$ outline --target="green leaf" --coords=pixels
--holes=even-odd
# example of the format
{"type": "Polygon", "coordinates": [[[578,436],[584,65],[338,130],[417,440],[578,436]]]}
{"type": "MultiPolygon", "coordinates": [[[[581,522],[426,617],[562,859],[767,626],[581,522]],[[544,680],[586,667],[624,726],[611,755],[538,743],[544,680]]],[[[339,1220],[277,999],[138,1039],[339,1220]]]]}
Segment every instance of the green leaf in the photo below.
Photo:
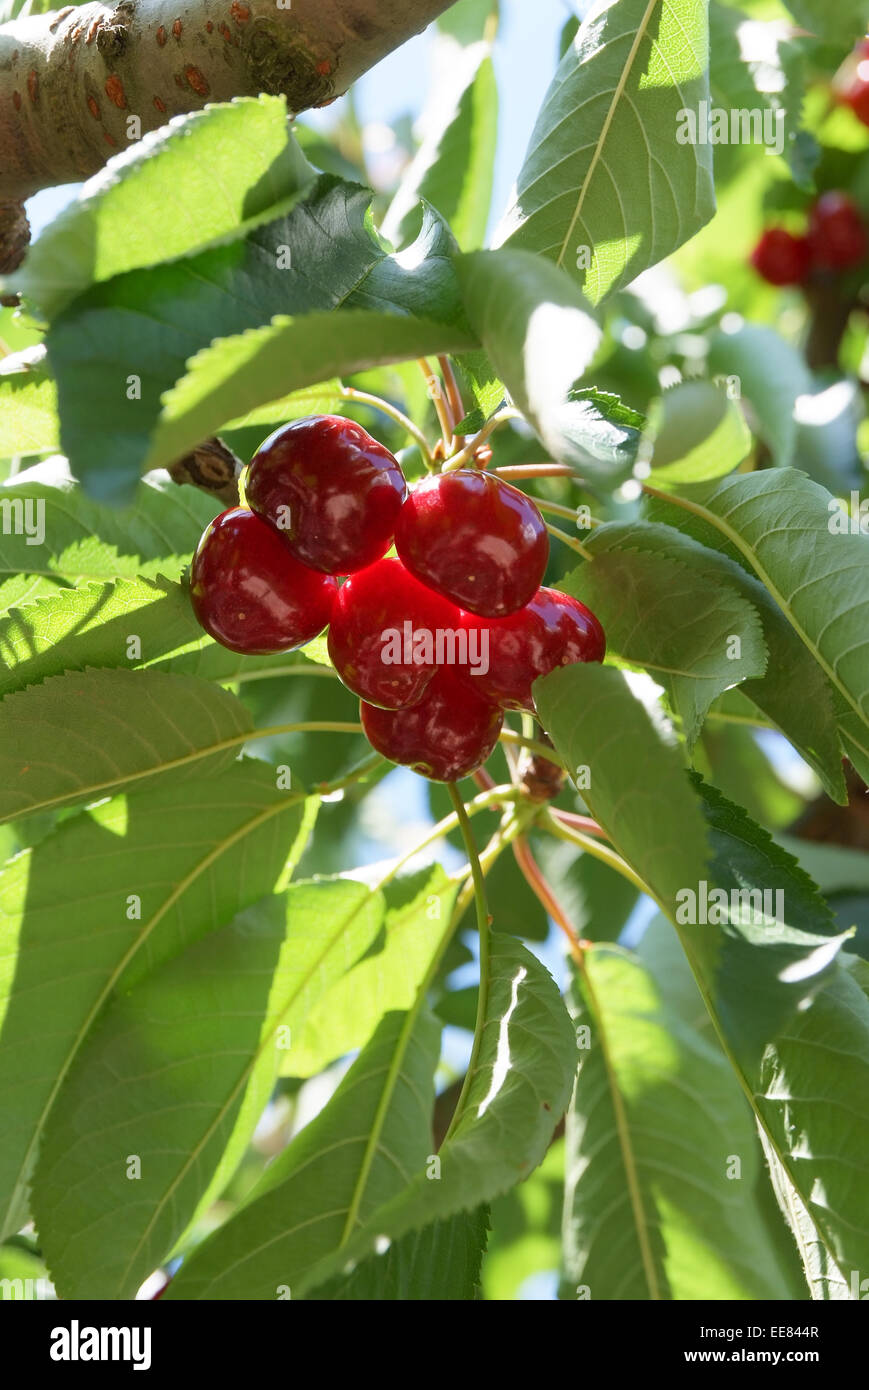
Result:
{"type": "Polygon", "coordinates": [[[393,1244],[382,1254],[374,1254],[361,1262],[347,1277],[339,1276],[314,1291],[312,1296],[318,1300],[415,1301],[443,1301],[474,1300],[479,1297],[482,1258],[485,1253],[489,1226],[487,1208],[482,1207],[473,1212],[461,1212],[445,1221],[434,1223],[419,1232],[412,1232],[393,1244]]]}
{"type": "Polygon", "coordinates": [[[440,352],[476,345],[463,319],[451,258],[456,244],[444,223],[429,209],[418,241],[406,253],[392,254],[377,235],[370,214],[371,191],[322,175],[289,212],[250,231],[245,239],[221,244],[163,265],[118,276],[85,292],[50,325],[47,351],[57,379],[64,449],[74,472],[102,499],[126,501],[147,457],[169,462],[214,430],[196,434],[192,417],[182,429],[177,398],[169,409],[159,446],[149,451],[166,393],[186,375],[188,362],[218,339],[230,339],[199,359],[195,382],[180,391],[191,417],[202,396],[209,402],[194,420],[210,419],[217,427],[289,392],[339,374],[426,351],[440,352]],[[268,374],[261,363],[232,391],[223,370],[231,360],[230,377],[252,354],[247,331],[262,330],[252,343],[267,350],[268,374]]]}
{"type": "Polygon", "coordinates": [[[142,664],[167,672],[193,675],[202,679],[222,684],[243,685],[267,679],[276,679],[288,675],[323,677],[337,680],[337,674],[321,648],[319,637],[303,649],[292,652],[264,655],[246,655],[235,653],[208,638],[203,634],[200,641],[170,655],[160,657],[142,664]]]}
{"type": "Polygon", "coordinates": [[[806,1010],[796,1015],[765,1055],[759,1077],[749,1078],[754,1090],[764,1146],[779,1202],[796,1240],[815,1301],[865,1298],[865,1273],[869,1262],[869,1163],[863,1138],[869,1117],[869,966],[855,958],[842,956],[832,977],[806,1010]]]}
{"type": "Polygon", "coordinates": [[[300,795],[276,789],[273,769],[248,760],[220,775],[188,783],[183,802],[170,785],[156,786],[69,819],[30,850],[14,858],[0,874],[0,1100],[5,1118],[0,1143],[0,1229],[14,1230],[23,1223],[22,1206],[41,1130],[72,1062],[95,1020],[116,991],[131,988],[139,978],[271,891],[282,872],[299,857],[310,827],[300,795]]]}
{"type": "MultiPolygon", "coordinates": [[[[806,193],[813,190],[812,174],[821,151],[818,143],[800,126],[806,85],[803,75],[805,39],[785,37],[782,25],[775,20],[754,19],[755,50],[760,50],[761,41],[763,56],[744,57],[740,32],[748,17],[743,10],[712,0],[709,6],[710,44],[710,93],[713,106],[728,111],[760,113],[766,137],[771,121],[774,141],[781,140],[794,180],[806,193]]],[[[770,147],[759,142],[719,145],[715,149],[715,182],[744,171],[746,154],[762,153],[766,158],[770,147]]]]}
{"type": "Polygon", "coordinates": [[[869,892],[869,856],[865,851],[836,844],[820,843],[787,834],[777,834],[775,838],[780,845],[799,862],[801,866],[811,877],[825,896],[849,890],[856,892],[869,892]]]}
{"type": "Polygon", "coordinates": [[[163,412],[148,454],[147,467],[155,467],[189,451],[194,443],[221,427],[227,410],[237,415],[252,411],[290,382],[301,387],[337,373],[347,374],[409,358],[451,351],[471,341],[466,331],[430,320],[391,313],[334,310],[327,313],[310,313],[293,319],[279,315],[266,327],[223,339],[195,355],[189,362],[189,371],[164,398],[163,412]]]}
{"type": "Polygon", "coordinates": [[[676,501],[701,521],[707,523],[762,583],[832,684],[844,750],[862,774],[869,766],[869,639],[865,636],[869,614],[869,538],[849,531],[849,519],[824,489],[793,469],[772,469],[685,489],[676,501]],[[801,537],[798,546],[792,540],[796,533],[801,537]]]}
{"type": "Polygon", "coordinates": [[[538,1281],[542,1272],[557,1274],[561,1250],[561,1225],[564,1183],[564,1140],[554,1139],[542,1163],[527,1180],[493,1203],[491,1209],[491,1231],[483,1272],[483,1296],[488,1301],[514,1302],[529,1294],[527,1281],[538,1281]]]}
{"type": "MultiPolygon", "coordinates": [[[[749,401],[756,417],[758,430],[772,452],[775,463],[785,467],[793,462],[798,433],[794,410],[797,398],[814,390],[814,380],[801,353],[771,328],[764,325],[745,323],[737,331],[715,335],[709,344],[708,363],[710,371],[737,378],[741,395],[749,401]]],[[[673,481],[693,481],[689,479],[677,479],[673,481]]]]}
{"type": "Polygon", "coordinates": [[[264,95],[240,99],[175,118],[116,158],[84,185],[77,200],[50,222],[30,249],[22,269],[5,283],[38,303],[47,317],[53,318],[83,290],[122,273],[182,256],[225,237],[241,235],[246,223],[254,222],[297,193],[314,175],[290,134],[284,98],[264,95]],[[184,186],[184,199],[177,199],[178,186],[184,186]]]}
{"type": "Polygon", "coordinates": [[[637,452],[636,417],[632,411],[626,426],[625,409],[619,401],[610,414],[611,400],[598,393],[577,389],[577,382],[586,372],[601,341],[601,331],[582,296],[567,275],[543,259],[524,251],[477,252],[457,259],[456,267],[470,321],[484,344],[498,374],[552,456],[579,469],[592,483],[613,483],[629,473],[637,452]]]}
{"type": "Polygon", "coordinates": [[[0,363],[0,458],[8,458],[18,455],[30,455],[57,449],[59,442],[59,424],[57,416],[57,393],[53,377],[41,370],[9,371],[8,358],[0,363]]]}
{"type": "Polygon", "coordinates": [[[677,751],[666,744],[619,671],[593,664],[576,664],[535,681],[535,695],[541,720],[570,769],[587,769],[581,784],[583,798],[617,851],[636,872],[678,930],[682,944],[733,1057],[749,1068],[794,1011],[806,1006],[825,979],[842,941],[831,914],[808,876],[743,810],[697,779],[692,784],[681,767],[677,751]]]}
{"type": "Polygon", "coordinates": [[[201,629],[193,614],[186,588],[163,580],[129,579],[64,590],[21,608],[13,608],[0,622],[0,697],[66,671],[81,671],[88,667],[124,667],[150,663],[201,638],[201,629]],[[137,638],[140,646],[131,648],[130,638],[137,638]]]}
{"type": "Polygon", "coordinates": [[[606,441],[606,426],[611,426],[609,446],[613,453],[634,460],[639,444],[639,433],[645,425],[645,419],[642,414],[624,403],[615,393],[593,387],[585,388],[572,388],[568,394],[568,402],[574,409],[564,413],[564,418],[575,415],[577,423],[567,432],[581,440],[583,435],[583,414],[587,414],[590,429],[595,422],[601,432],[601,442],[606,441]]]}
{"type": "MultiPolygon", "coordinates": [[[[113,1002],[77,1058],[49,1117],[33,1186],[33,1207],[46,1258],[61,1292],[72,1297],[131,1298],[151,1270],[161,1264],[197,1213],[205,1210],[218,1162],[231,1141],[235,1162],[241,1157],[272,1089],[279,1059],[312,1005],[372,942],[382,919],[382,901],[359,884],[340,880],[292,885],[285,897],[269,898],[242,913],[231,925],[188,948],[113,1002]],[[126,1157],[133,1153],[142,1161],[135,1202],[131,1203],[126,1157]],[[249,1091],[256,1103],[247,1107],[241,1132],[237,1121],[249,1091]]],[[[232,1176],[223,1163],[222,1179],[232,1176]]]]}
{"type": "Polygon", "coordinates": [[[234,760],[253,729],[248,710],[230,693],[191,677],[154,671],[93,670],[50,677],[43,684],[10,694],[0,704],[0,821],[106,795],[158,776],[168,778],[176,787],[180,778],[222,771],[234,760]]]}
{"type": "Polygon", "coordinates": [[[751,604],[759,616],[769,657],[764,677],[746,681],[740,689],[752,704],[739,710],[740,717],[751,715],[762,724],[761,709],[791,742],[818,775],[829,795],[843,805],[847,799],[832,690],[827,678],[762,583],[729,556],[709,547],[719,539],[712,528],[700,527],[699,534],[705,545],[694,539],[693,517],[674,504],[656,497],[645,510],[653,520],[651,525],[637,524],[630,528],[631,543],[641,550],[655,550],[687,564],[705,582],[734,588],[751,604]],[[687,522],[689,534],[675,530],[687,522]]]}
{"type": "Polygon", "coordinates": [[[242,1208],[186,1260],[167,1291],[165,1298],[248,1300],[299,1295],[304,1276],[335,1251],[341,1251],[352,1238],[352,1232],[425,1168],[430,1156],[434,1072],[439,1052],[440,1028],[426,1012],[420,1016],[389,1013],[328,1103],[271,1165],[242,1208]]]}
{"type": "Polygon", "coordinates": [[[687,547],[656,550],[642,546],[648,523],[614,523],[599,526],[585,542],[590,558],[562,582],[561,587],[588,605],[604,625],[609,650],[627,661],[645,667],[664,685],[680,718],[689,749],[693,747],[712,701],[737,682],[763,675],[767,662],[767,651],[756,609],[718,574],[704,572],[702,552],[695,557],[687,547]]]}
{"type": "Polygon", "coordinates": [[[492,25],[497,23],[500,8],[499,0],[455,0],[443,14],[439,16],[436,22],[439,31],[451,36],[461,44],[470,44],[482,38],[492,25]]]}
{"type": "Polygon", "coordinates": [[[240,429],[256,426],[275,426],[293,419],[313,414],[335,414],[340,410],[342,399],[340,392],[342,384],[337,379],[323,382],[283,396],[266,404],[255,407],[226,424],[225,429],[240,429]]]}
{"type": "Polygon", "coordinates": [[[131,507],[118,509],[92,502],[68,475],[64,459],[54,459],[31,468],[0,486],[0,513],[4,522],[0,536],[0,612],[57,591],[63,585],[125,577],[153,578],[159,574],[175,580],[189,560],[201,534],[220,506],[199,489],[177,486],[163,475],[150,475],[137,487],[131,507]]]}
{"type": "Polygon", "coordinates": [[[496,243],[541,253],[577,278],[593,304],[678,248],[712,217],[715,209],[711,146],[685,141],[686,112],[696,117],[699,101],[709,100],[707,6],[686,0],[600,0],[586,16],[545,97],[518,180],[515,199],[496,236],[496,243]]]}
{"type": "Polygon", "coordinates": [[[851,47],[864,35],[866,15],[861,0],[838,0],[835,6],[826,4],[824,0],[785,0],[785,5],[796,21],[813,35],[838,45],[851,47]]]}
{"type": "Polygon", "coordinates": [[[362,1259],[388,1239],[393,1241],[430,1223],[476,1207],[511,1189],[541,1162],[568,1100],[576,1065],[575,1037],[564,1005],[552,979],[534,956],[508,934],[494,933],[491,943],[488,1000],[481,1045],[457,1123],[439,1151],[440,1177],[434,1181],[421,1166],[400,1192],[373,1212],[339,1252],[305,1275],[300,1292],[304,1294],[351,1261],[362,1259]]]}
{"type": "Polygon", "coordinates": [[[571,845],[547,835],[535,837],[533,846],[535,855],[549,881],[558,885],[559,900],[578,934],[596,942],[617,940],[637,903],[638,895],[636,887],[608,865],[571,845]]]}
{"type": "Polygon", "coordinates": [[[481,42],[459,50],[452,42],[441,39],[435,46],[435,56],[442,50],[448,73],[435,86],[433,97],[423,114],[425,134],[421,146],[401,180],[383,224],[383,234],[398,247],[412,241],[419,228],[421,199],[433,205],[449,224],[459,246],[468,251],[483,245],[487,228],[493,181],[498,118],[498,93],[489,43],[481,42]]]}
{"type": "Polygon", "coordinates": [[[650,481],[664,486],[704,481],[733,472],[747,458],[752,446],[751,436],[741,411],[726,394],[710,382],[685,382],[671,389],[652,407],[644,446],[652,451],[650,481]]]}
{"type": "Polygon", "coordinates": [[[831,975],[843,938],[827,905],[806,873],[746,812],[697,778],[697,784],[708,822],[713,855],[707,885],[686,882],[675,919],[688,958],[700,978],[732,1057],[750,1071],[768,1044],[797,1012],[804,1009],[831,975]],[[698,947],[697,936],[718,924],[722,929],[716,969],[708,971],[708,954],[698,947]],[[714,884],[726,899],[719,913],[708,897],[714,884]],[[708,903],[703,923],[697,910],[705,897],[708,903]]]}
{"type": "Polygon", "coordinates": [[[24,1301],[52,1299],[56,1297],[42,1260],[22,1245],[11,1242],[0,1246],[0,1301],[24,1301]]]}
{"type": "Polygon", "coordinates": [[[689,782],[678,751],[663,739],[620,671],[590,663],[561,668],[534,682],[534,696],[541,721],[579,786],[593,816],[601,824],[617,850],[647,884],[668,915],[675,913],[678,892],[687,884],[704,878],[709,852],[701,806],[689,782]]]}
{"type": "Polygon", "coordinates": [[[581,1044],[579,1073],[566,1124],[566,1182],[562,1297],[575,1299],[579,1288],[591,1299],[778,1299],[790,1296],[763,1231],[753,1191],[760,1166],[751,1112],[720,1048],[673,1013],[659,994],[653,978],[636,958],[614,946],[595,946],[585,952],[583,966],[575,974],[570,1003],[581,1044]],[[734,1154],[741,1162],[737,1181],[733,1171],[734,1154]]]}
{"type": "Polygon", "coordinates": [[[436,953],[455,901],[456,885],[450,881],[440,865],[394,881],[383,890],[387,906],[383,935],[376,947],[345,973],[311,1010],[295,1036],[292,1048],[282,1056],[282,1074],[303,1077],[313,1076],[340,1057],[366,1044],[385,1013],[410,1009],[436,953]]]}

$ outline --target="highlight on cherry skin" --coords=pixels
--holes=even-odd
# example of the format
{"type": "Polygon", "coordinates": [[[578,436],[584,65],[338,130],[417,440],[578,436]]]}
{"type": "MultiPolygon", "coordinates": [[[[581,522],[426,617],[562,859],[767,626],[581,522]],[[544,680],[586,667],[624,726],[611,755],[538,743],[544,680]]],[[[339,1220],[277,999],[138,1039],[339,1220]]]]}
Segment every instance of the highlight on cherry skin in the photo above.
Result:
{"type": "Polygon", "coordinates": [[[360,701],[360,716],[364,731],[373,748],[394,762],[408,767],[431,780],[449,782],[468,776],[480,767],[494,750],[503,724],[503,712],[488,700],[471,693],[450,667],[435,672],[422,699],[417,704],[398,710],[388,710],[360,701]]]}
{"type": "Polygon", "coordinates": [[[542,582],[549,554],[548,535],[543,517],[532,499],[491,472],[468,469],[459,469],[426,478],[412,491],[399,512],[394,540],[399,557],[415,577],[462,608],[483,617],[505,617],[529,602],[542,582]]]}
{"type": "Polygon", "coordinates": [[[190,593],[195,614],[202,627],[223,646],[243,654],[267,654],[292,650],[313,640],[329,623],[337,590],[336,579],[302,566],[289,552],[279,534],[251,510],[239,507],[224,511],[209,524],[200,541],[191,566],[190,593]]]}
{"type": "Polygon", "coordinates": [[[534,680],[561,666],[581,662],[603,662],[607,642],[602,626],[591,610],[571,595],[543,586],[526,606],[508,617],[486,621],[467,613],[461,615],[465,627],[478,633],[474,650],[480,653],[485,635],[487,662],[461,668],[462,678],[468,686],[504,709],[535,711],[532,687],[534,680]]]}
{"type": "Polygon", "coordinates": [[[413,576],[397,557],[387,557],[349,577],[338,592],[330,625],[328,643],[329,655],[341,680],[352,692],[369,703],[392,710],[418,702],[435,673],[435,666],[420,659],[419,647],[412,639],[417,633],[430,634],[461,629],[462,612],[413,576]],[[399,660],[394,659],[388,645],[393,634],[398,635],[399,660]],[[411,642],[403,641],[410,624],[411,642]]]}
{"type": "Polygon", "coordinates": [[[268,436],[250,462],[245,478],[245,494],[249,507],[281,532],[289,551],[304,565],[331,575],[348,575],[364,568],[381,558],[392,545],[395,524],[408,489],[399,463],[387,449],[353,421],[339,416],[317,416],[294,420],[268,436]]]}
{"type": "Polygon", "coordinates": [[[353,422],[330,416],[295,421],[275,432],[255,454],[247,474],[245,504],[222,513],[205,530],[191,565],[191,605],[204,629],[227,648],[245,654],[265,654],[302,648],[328,626],[328,653],[339,679],[360,699],[361,725],[372,746],[386,757],[433,780],[454,781],[476,771],[495,749],[506,709],[534,712],[534,680],[563,664],[603,660],[606,644],[602,627],[587,607],[569,595],[540,585],[548,557],[548,535],[538,507],[524,493],[484,470],[457,469],[426,478],[409,494],[397,460],[353,422]],[[394,539],[399,556],[385,556],[394,539]],[[282,526],[286,513],[296,525],[282,526]]]}

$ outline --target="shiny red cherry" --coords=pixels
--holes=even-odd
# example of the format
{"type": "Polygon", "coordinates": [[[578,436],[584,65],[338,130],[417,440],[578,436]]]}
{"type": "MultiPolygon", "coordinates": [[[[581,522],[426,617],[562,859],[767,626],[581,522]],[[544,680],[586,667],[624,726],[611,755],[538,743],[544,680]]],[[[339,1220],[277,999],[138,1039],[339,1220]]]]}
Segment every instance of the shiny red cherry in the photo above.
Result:
{"type": "Polygon", "coordinates": [[[349,577],[339,591],[331,619],[328,643],[330,657],[344,685],[369,703],[393,710],[418,702],[436,671],[439,651],[444,652],[446,634],[461,632],[461,611],[413,577],[398,558],[387,557],[349,577]]]}
{"type": "Polygon", "coordinates": [[[841,66],[833,80],[833,91],[838,100],[851,108],[863,124],[869,125],[869,41],[863,40],[841,66]]]}
{"type": "Polygon", "coordinates": [[[813,265],[821,269],[844,270],[858,264],[865,258],[867,250],[867,235],[861,214],[854,200],[843,192],[829,191],[820,196],[811,208],[808,238],[813,265]]]}
{"type": "Polygon", "coordinates": [[[549,553],[548,535],[540,511],[528,496],[490,472],[461,469],[426,478],[412,491],[401,509],[395,532],[395,547],[404,564],[418,579],[468,611],[485,617],[502,617],[518,610],[533,597],[543,577],[549,553]]]}
{"type": "Polygon", "coordinates": [[[233,508],[216,517],[204,531],[191,565],[190,590],[193,608],[202,627],[226,648],[245,654],[264,654],[290,650],[311,641],[328,624],[337,589],[337,580],[302,566],[288,551],[279,534],[254,513],[244,508],[233,508]]]}
{"type": "Polygon", "coordinates": [[[385,710],[362,701],[360,707],[362,725],[369,741],[376,750],[394,762],[407,766],[431,780],[450,782],[468,776],[484,763],[494,748],[503,723],[503,714],[496,706],[472,693],[451,670],[444,669],[435,674],[419,704],[398,710],[385,710]]]}
{"type": "Polygon", "coordinates": [[[594,614],[583,604],[569,595],[542,586],[528,605],[507,618],[485,621],[468,614],[463,615],[465,624],[477,630],[474,648],[477,666],[461,667],[462,679],[481,696],[509,709],[524,709],[534,712],[532,682],[557,667],[578,662],[602,662],[606,648],[604,631],[594,614]]]}
{"type": "Polygon", "coordinates": [[[811,266],[811,253],[807,236],[797,236],[781,227],[772,227],[765,230],[751,255],[751,263],[761,276],[771,284],[781,287],[801,284],[806,280],[811,266]]]}
{"type": "Polygon", "coordinates": [[[245,498],[253,510],[279,530],[293,556],[308,567],[333,575],[354,573],[381,558],[392,544],[395,523],[407,492],[405,479],[396,458],[360,426],[341,416],[318,416],[295,420],[274,432],[262,445],[249,464],[245,482],[245,498]]]}

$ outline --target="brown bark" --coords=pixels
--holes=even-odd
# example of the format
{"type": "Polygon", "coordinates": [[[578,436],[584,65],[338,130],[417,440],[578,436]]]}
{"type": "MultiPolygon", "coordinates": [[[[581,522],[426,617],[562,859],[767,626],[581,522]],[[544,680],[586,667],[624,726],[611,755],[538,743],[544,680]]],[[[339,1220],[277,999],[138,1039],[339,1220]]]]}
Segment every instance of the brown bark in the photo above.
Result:
{"type": "Polygon", "coordinates": [[[243,465],[236,455],[216,436],[205,441],[189,454],[169,466],[167,471],[176,483],[193,485],[216,497],[228,507],[237,506],[239,502],[239,478],[243,465]]]}
{"type": "Polygon", "coordinates": [[[285,94],[292,114],[330,102],[377,62],[448,8],[452,0],[170,0],[121,0],[116,8],[96,2],[17,20],[0,27],[0,203],[23,199],[41,188],[85,178],[144,133],[185,112],[240,95],[285,94]]]}
{"type": "MultiPolygon", "coordinates": [[[[7,275],[18,269],[25,256],[30,241],[30,226],[23,203],[18,201],[0,203],[0,275],[7,275]]],[[[12,306],[18,304],[18,294],[0,296],[0,306],[12,306]]]]}

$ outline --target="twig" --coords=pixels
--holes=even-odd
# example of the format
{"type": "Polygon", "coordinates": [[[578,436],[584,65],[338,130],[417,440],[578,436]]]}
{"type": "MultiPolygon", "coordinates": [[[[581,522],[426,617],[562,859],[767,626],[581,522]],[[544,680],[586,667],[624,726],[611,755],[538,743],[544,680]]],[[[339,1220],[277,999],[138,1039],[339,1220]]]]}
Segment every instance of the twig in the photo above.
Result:
{"type": "Polygon", "coordinates": [[[517,864],[530,887],[547,912],[566,936],[568,941],[571,953],[578,963],[582,963],[583,953],[582,944],[534,858],[527,841],[523,835],[513,842],[512,848],[517,864]]]}
{"type": "Polygon", "coordinates": [[[433,402],[441,429],[444,449],[447,455],[452,453],[454,421],[441,383],[426,358],[418,358],[417,362],[425,378],[430,398],[433,402]]]}
{"type": "Polygon", "coordinates": [[[520,413],[512,407],[505,407],[494,415],[475,436],[468,440],[465,446],[447,459],[443,469],[444,472],[454,471],[473,461],[476,453],[485,443],[498,427],[513,419],[521,418],[520,413]]]}
{"type": "Polygon", "coordinates": [[[218,437],[211,437],[198,446],[189,454],[169,465],[167,470],[175,483],[192,485],[216,497],[228,507],[238,506],[239,500],[239,480],[243,466],[242,461],[218,437]]]}

